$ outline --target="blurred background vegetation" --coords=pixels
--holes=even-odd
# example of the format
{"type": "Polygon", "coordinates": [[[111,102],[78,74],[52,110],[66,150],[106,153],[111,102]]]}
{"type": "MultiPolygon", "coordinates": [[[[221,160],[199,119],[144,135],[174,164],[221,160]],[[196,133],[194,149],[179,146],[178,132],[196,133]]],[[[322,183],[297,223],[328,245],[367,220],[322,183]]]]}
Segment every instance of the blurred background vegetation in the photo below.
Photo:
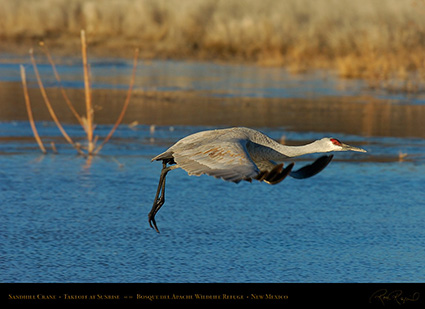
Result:
{"type": "Polygon", "coordinates": [[[138,46],[141,50],[141,56],[149,58],[184,58],[247,62],[271,66],[285,66],[292,72],[302,72],[309,69],[322,68],[335,70],[340,76],[350,78],[365,78],[373,86],[391,88],[390,80],[402,81],[402,90],[415,91],[425,79],[425,0],[419,0],[264,0],[258,1],[238,0],[14,0],[0,0],[0,38],[2,42],[0,49],[5,50],[22,47],[25,53],[28,49],[28,41],[45,40],[49,45],[70,53],[79,50],[79,35],[81,28],[86,30],[91,53],[114,55],[124,54],[132,57],[131,48],[138,46]]]}

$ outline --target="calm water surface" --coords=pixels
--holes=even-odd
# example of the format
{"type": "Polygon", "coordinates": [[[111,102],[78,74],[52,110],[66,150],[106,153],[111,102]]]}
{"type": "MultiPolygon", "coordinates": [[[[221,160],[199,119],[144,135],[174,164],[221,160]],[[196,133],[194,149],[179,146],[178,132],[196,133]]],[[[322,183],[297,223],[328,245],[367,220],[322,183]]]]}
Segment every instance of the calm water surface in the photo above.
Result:
{"type": "MultiPolygon", "coordinates": [[[[0,240],[1,246],[0,277],[3,282],[423,282],[425,278],[425,229],[425,196],[423,192],[425,181],[425,141],[420,139],[370,138],[337,135],[342,140],[360,145],[368,150],[369,154],[338,153],[335,160],[323,172],[312,178],[304,180],[288,179],[275,187],[256,182],[235,184],[205,176],[189,177],[183,170],[175,170],[168,175],[166,203],[156,217],[161,234],[154,233],[147,221],[147,215],[152,205],[161,166],[159,162],[151,163],[150,159],[180,138],[206,127],[158,127],[152,134],[147,126],[121,127],[114,138],[91,163],[76,155],[61,139],[53,124],[47,123],[39,129],[57,143],[59,154],[40,155],[31,135],[30,127],[26,122],[0,123],[0,208],[0,240]],[[409,153],[404,161],[398,162],[398,152],[409,153]]],[[[319,137],[323,133],[295,133],[282,130],[261,128],[266,133],[278,139],[284,132],[294,140],[309,140],[319,137]]],[[[83,134],[77,126],[66,126],[74,135],[83,134]]],[[[109,126],[98,127],[99,134],[107,134],[109,126]]]]}
{"type": "MultiPolygon", "coordinates": [[[[425,93],[405,93],[391,92],[369,87],[365,81],[357,79],[342,79],[328,71],[313,71],[306,74],[291,74],[285,69],[278,67],[264,67],[253,65],[229,64],[221,64],[208,62],[161,60],[154,60],[144,61],[140,60],[136,74],[135,85],[134,89],[148,91],[197,91],[220,97],[290,98],[340,97],[353,96],[368,96],[392,101],[397,104],[406,104],[421,105],[425,104],[425,93]]],[[[89,57],[91,71],[92,87],[96,89],[127,89],[132,71],[133,60],[109,58],[97,58],[89,57]]],[[[0,54],[0,81],[21,81],[19,65],[23,64],[26,68],[29,87],[38,87],[29,57],[9,54],[0,54]]],[[[79,55],[74,58],[53,57],[59,74],[61,78],[61,84],[66,88],[84,88],[82,63],[79,55]]],[[[35,51],[35,56],[42,79],[45,87],[57,87],[58,85],[50,65],[43,53],[35,51]]]]}
{"type": "MultiPolygon", "coordinates": [[[[28,122],[0,121],[0,282],[421,282],[425,281],[425,139],[344,135],[337,132],[294,132],[286,128],[257,128],[278,140],[284,135],[288,143],[305,143],[324,136],[334,136],[347,143],[364,147],[369,153],[337,153],[333,162],[317,176],[305,180],[287,179],[276,187],[257,182],[235,184],[205,176],[191,178],[182,170],[172,170],[167,179],[166,203],[156,216],[161,235],[150,228],[147,219],[156,191],[161,164],[149,160],[184,136],[210,127],[198,126],[156,127],[153,133],[148,126],[120,126],[113,138],[90,163],[78,155],[63,140],[54,124],[50,122],[36,123],[46,145],[54,142],[60,154],[41,155],[35,143],[28,122]]],[[[279,69],[155,61],[143,63],[135,83],[144,90],[167,91],[205,91],[210,95],[228,97],[301,97],[370,95],[380,97],[389,95],[371,91],[362,81],[336,81],[319,73],[294,77],[279,69]]],[[[94,88],[126,88],[131,68],[131,61],[92,61],[94,88]]],[[[69,59],[58,67],[65,87],[83,88],[80,60],[69,59]]],[[[0,62],[0,81],[19,81],[19,61],[12,63],[0,62]]],[[[395,104],[424,104],[423,93],[416,96],[391,96],[395,104]]],[[[44,62],[39,68],[47,87],[57,87],[49,66],[44,62]]],[[[84,144],[84,133],[79,126],[67,124],[64,129],[76,140],[84,144]]],[[[110,131],[110,125],[96,127],[96,133],[103,137],[110,131]]],[[[30,87],[37,86],[26,59],[30,87]]],[[[318,156],[309,156],[296,163],[300,167],[318,156]]]]}

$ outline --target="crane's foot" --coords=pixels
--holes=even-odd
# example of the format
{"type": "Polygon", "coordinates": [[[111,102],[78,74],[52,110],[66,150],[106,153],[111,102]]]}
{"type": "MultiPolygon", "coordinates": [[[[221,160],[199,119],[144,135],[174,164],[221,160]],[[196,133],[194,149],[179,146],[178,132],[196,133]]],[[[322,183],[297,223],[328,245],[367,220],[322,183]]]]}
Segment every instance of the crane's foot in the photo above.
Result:
{"type": "Polygon", "coordinates": [[[164,196],[161,196],[160,199],[156,200],[151,210],[148,215],[148,220],[151,228],[156,229],[154,230],[158,233],[160,233],[155,220],[155,216],[159,209],[161,208],[165,201],[164,196]]]}
{"type": "Polygon", "coordinates": [[[167,162],[165,159],[163,162],[163,168],[161,172],[160,178],[157,191],[155,197],[154,203],[152,208],[148,215],[148,220],[151,228],[155,229],[159,234],[159,229],[158,229],[156,224],[155,217],[156,214],[163,205],[165,201],[165,181],[167,173],[171,170],[177,167],[175,166],[167,167],[167,162]]]}
{"type": "Polygon", "coordinates": [[[151,228],[156,229],[154,230],[158,233],[160,233],[158,228],[157,227],[156,222],[154,216],[154,215],[149,214],[149,223],[151,228]]]}

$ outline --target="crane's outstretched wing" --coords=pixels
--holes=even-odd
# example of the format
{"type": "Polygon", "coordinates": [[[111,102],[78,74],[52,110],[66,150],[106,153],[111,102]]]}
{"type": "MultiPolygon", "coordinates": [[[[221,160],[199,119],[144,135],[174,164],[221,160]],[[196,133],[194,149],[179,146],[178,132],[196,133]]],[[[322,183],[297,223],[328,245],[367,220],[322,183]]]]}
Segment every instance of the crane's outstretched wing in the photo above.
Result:
{"type": "Polygon", "coordinates": [[[292,163],[283,169],[283,164],[276,164],[270,161],[254,162],[251,157],[246,147],[249,141],[243,140],[235,140],[219,142],[212,144],[185,144],[185,148],[181,150],[174,148],[172,155],[174,160],[178,166],[188,172],[189,175],[194,175],[198,176],[204,174],[230,181],[238,183],[242,180],[250,181],[254,179],[268,183],[273,185],[281,182],[291,171],[294,164],[292,163]]]}
{"type": "Polygon", "coordinates": [[[273,168],[267,170],[263,170],[259,173],[255,179],[260,180],[258,181],[263,181],[269,184],[274,185],[279,183],[289,175],[294,165],[294,163],[290,163],[286,168],[283,168],[283,163],[279,164],[275,164],[273,168]]]}
{"type": "Polygon", "coordinates": [[[237,140],[235,141],[228,141],[204,144],[195,143],[191,144],[185,144],[184,149],[173,148],[172,156],[179,167],[187,171],[189,175],[194,175],[198,176],[204,174],[223,179],[227,181],[238,182],[245,180],[249,181],[258,175],[260,171],[250,157],[246,149],[247,140],[237,140]]]}
{"type": "Polygon", "coordinates": [[[313,163],[305,166],[295,171],[291,171],[289,175],[294,178],[298,179],[302,179],[311,177],[315,175],[321,171],[329,164],[333,157],[333,155],[328,155],[330,156],[323,156],[314,161],[313,163]]]}

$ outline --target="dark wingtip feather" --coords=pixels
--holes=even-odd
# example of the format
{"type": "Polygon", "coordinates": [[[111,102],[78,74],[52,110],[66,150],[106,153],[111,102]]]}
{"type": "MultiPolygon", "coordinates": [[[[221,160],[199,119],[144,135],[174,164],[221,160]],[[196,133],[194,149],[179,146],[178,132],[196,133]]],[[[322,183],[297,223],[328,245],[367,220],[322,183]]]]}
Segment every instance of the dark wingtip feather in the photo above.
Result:
{"type": "Polygon", "coordinates": [[[294,178],[299,179],[303,179],[311,177],[319,173],[320,172],[329,164],[333,157],[333,155],[328,155],[330,156],[323,156],[319,158],[311,164],[305,166],[295,171],[292,171],[289,175],[294,178]]]}

